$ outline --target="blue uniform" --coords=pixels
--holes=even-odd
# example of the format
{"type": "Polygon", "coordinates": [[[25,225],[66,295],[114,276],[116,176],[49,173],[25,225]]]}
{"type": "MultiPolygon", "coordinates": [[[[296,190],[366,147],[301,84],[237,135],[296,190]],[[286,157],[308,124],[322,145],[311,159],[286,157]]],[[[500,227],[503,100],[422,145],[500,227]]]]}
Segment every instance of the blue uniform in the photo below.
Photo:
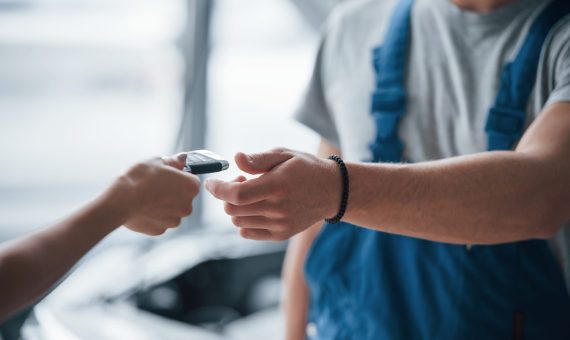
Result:
{"type": "MultiPolygon", "coordinates": [[[[306,263],[306,276],[310,291],[309,322],[316,324],[318,339],[570,339],[570,301],[558,263],[544,240],[535,240],[497,245],[466,247],[422,240],[375,231],[344,223],[325,226],[313,245],[306,263]]],[[[410,20],[413,0],[401,0],[395,10],[382,45],[373,51],[374,68],[376,72],[376,88],[372,97],[371,111],[377,126],[377,134],[371,146],[372,162],[402,162],[403,141],[398,136],[398,126],[406,108],[405,73],[410,41],[410,20]]],[[[524,131],[527,103],[535,81],[542,46],[550,30],[562,17],[570,12],[570,1],[554,0],[535,20],[516,58],[503,67],[499,89],[494,105],[490,108],[485,129],[488,139],[488,150],[511,150],[524,131]]]]}

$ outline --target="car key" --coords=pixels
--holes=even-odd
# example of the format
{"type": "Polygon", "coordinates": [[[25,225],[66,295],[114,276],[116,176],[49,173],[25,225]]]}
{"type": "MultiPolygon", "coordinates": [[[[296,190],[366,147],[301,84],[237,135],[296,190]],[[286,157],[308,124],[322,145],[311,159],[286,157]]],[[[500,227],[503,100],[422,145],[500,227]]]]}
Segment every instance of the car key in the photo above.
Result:
{"type": "Polygon", "coordinates": [[[229,162],[218,155],[210,151],[206,150],[197,150],[195,151],[191,151],[187,153],[186,165],[183,170],[190,173],[195,174],[204,174],[218,172],[225,170],[229,168],[229,162]]]}

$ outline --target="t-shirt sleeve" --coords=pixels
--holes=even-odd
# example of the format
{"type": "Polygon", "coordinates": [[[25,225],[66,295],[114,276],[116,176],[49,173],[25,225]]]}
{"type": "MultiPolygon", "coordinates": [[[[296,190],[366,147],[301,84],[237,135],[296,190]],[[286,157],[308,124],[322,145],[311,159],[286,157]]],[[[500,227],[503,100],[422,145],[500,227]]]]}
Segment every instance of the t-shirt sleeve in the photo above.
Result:
{"type": "Polygon", "coordinates": [[[326,40],[326,34],[320,44],[317,55],[312,75],[310,81],[300,105],[295,114],[295,119],[316,132],[334,146],[339,147],[340,143],[335,123],[326,101],[323,77],[323,70],[324,48],[326,40]]]}
{"type": "Polygon", "coordinates": [[[553,80],[554,78],[554,86],[548,97],[547,104],[551,104],[563,101],[570,101],[570,20],[569,20],[565,30],[564,35],[566,38],[563,45],[558,54],[555,62],[553,80]]]}

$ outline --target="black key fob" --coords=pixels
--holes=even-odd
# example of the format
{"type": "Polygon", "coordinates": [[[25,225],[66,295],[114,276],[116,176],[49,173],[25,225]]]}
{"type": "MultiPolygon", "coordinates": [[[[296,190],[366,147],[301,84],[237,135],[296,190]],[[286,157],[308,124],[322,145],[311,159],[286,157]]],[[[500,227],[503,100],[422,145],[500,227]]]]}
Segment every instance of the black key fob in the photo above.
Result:
{"type": "Polygon", "coordinates": [[[229,168],[229,163],[224,159],[220,156],[210,151],[206,150],[198,150],[196,151],[191,151],[187,153],[186,165],[185,166],[184,171],[189,172],[193,174],[204,174],[218,172],[225,170],[229,168]]]}

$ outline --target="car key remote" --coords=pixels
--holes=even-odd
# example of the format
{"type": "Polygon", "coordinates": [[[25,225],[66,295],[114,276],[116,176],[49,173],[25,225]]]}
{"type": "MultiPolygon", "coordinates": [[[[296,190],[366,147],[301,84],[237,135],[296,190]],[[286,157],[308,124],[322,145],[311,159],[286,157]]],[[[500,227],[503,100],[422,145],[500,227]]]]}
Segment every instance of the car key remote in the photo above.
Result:
{"type": "Polygon", "coordinates": [[[184,171],[189,172],[193,174],[204,174],[218,172],[225,170],[229,168],[229,162],[218,155],[210,151],[206,150],[198,150],[194,151],[191,151],[187,153],[186,165],[185,166],[184,171]]]}

